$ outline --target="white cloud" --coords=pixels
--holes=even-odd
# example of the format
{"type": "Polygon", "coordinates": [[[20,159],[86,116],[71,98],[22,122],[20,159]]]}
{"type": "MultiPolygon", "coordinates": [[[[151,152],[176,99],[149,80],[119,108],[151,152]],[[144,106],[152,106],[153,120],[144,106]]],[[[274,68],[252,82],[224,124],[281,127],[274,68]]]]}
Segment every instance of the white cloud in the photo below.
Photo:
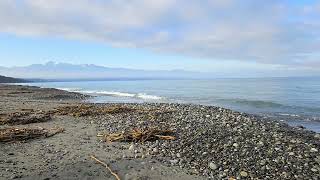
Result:
{"type": "MultiPolygon", "coordinates": [[[[107,1],[97,0],[51,0],[0,0],[0,31],[25,36],[54,36],[72,39],[80,39],[104,42],[119,47],[125,47],[144,48],[165,53],[174,53],[189,56],[204,57],[216,60],[231,60],[254,61],[273,64],[297,64],[296,61],[301,61],[305,59],[313,64],[318,64],[318,56],[311,55],[320,51],[320,17],[319,4],[308,4],[298,7],[284,1],[270,0],[266,1],[246,0],[204,0],[194,1],[172,0],[111,0],[107,1]]],[[[301,65],[305,63],[297,63],[301,65]]]]}

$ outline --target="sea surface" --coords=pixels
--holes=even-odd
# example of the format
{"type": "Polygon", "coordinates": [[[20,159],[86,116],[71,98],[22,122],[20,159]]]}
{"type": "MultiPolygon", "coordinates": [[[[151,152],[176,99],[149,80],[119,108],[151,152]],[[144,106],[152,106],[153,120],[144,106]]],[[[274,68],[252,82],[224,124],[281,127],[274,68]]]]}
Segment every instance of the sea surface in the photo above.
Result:
{"type": "Polygon", "coordinates": [[[187,103],[219,106],[242,112],[261,115],[277,119],[288,123],[293,126],[303,126],[313,131],[320,132],[320,78],[307,78],[247,78],[200,80],[134,80],[92,81],[70,82],[53,82],[29,83],[29,85],[56,88],[64,90],[94,95],[95,97],[89,101],[94,103],[117,102],[135,102],[139,103],[146,102],[187,103]]]}

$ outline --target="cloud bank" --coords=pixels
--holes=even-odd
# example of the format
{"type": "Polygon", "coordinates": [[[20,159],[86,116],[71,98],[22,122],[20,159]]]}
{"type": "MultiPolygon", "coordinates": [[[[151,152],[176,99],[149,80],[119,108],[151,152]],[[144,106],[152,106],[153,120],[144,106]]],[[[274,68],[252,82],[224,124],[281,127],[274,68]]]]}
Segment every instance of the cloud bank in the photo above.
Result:
{"type": "Polygon", "coordinates": [[[262,63],[318,68],[320,63],[320,3],[316,1],[307,3],[302,3],[295,0],[270,0],[266,1],[248,0],[192,0],[188,1],[178,0],[76,0],[0,0],[0,32],[13,34],[21,36],[46,36],[95,41],[103,42],[116,47],[143,48],[162,53],[171,53],[181,55],[205,58],[216,60],[228,60],[251,61],[262,63]]]}

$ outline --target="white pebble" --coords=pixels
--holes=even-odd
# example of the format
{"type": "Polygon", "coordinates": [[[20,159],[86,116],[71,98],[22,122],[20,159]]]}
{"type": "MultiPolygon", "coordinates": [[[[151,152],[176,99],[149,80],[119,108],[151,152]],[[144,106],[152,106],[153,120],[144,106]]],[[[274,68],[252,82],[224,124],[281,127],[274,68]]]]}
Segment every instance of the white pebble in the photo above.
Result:
{"type": "Polygon", "coordinates": [[[234,148],[235,147],[236,147],[240,146],[236,143],[233,143],[234,148]]]}
{"type": "Polygon", "coordinates": [[[242,177],[247,177],[248,175],[248,173],[244,171],[241,171],[240,174],[242,177]]]}
{"type": "Polygon", "coordinates": [[[130,152],[131,151],[134,150],[135,147],[134,144],[131,144],[129,147],[130,152]]]}
{"type": "Polygon", "coordinates": [[[215,170],[217,169],[217,165],[212,162],[210,164],[209,162],[209,167],[210,169],[215,170]]]}
{"type": "Polygon", "coordinates": [[[311,148],[310,152],[318,152],[318,149],[314,148],[311,148]]]}

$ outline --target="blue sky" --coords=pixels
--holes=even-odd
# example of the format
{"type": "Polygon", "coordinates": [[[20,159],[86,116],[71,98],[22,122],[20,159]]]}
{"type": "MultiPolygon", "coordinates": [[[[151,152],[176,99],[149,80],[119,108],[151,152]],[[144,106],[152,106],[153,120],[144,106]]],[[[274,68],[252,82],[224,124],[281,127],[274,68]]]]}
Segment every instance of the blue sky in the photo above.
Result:
{"type": "Polygon", "coordinates": [[[273,0],[267,1],[245,0],[201,0],[197,1],[165,0],[161,1],[151,0],[112,0],[108,1],[94,0],[72,0],[66,4],[63,0],[48,1],[44,0],[1,0],[0,5],[0,66],[22,66],[50,61],[63,62],[78,64],[94,64],[112,67],[122,67],[140,69],[180,69],[204,72],[213,72],[228,76],[269,76],[320,75],[320,2],[313,0],[273,0]]]}
{"type": "MultiPolygon", "coordinates": [[[[204,70],[204,68],[212,63],[210,60],[202,59],[200,63],[194,58],[189,57],[163,53],[156,53],[148,50],[136,48],[122,48],[109,46],[108,44],[91,41],[67,40],[60,38],[45,38],[23,37],[2,34],[0,37],[2,43],[0,44],[1,66],[11,67],[12,66],[24,66],[32,64],[42,64],[51,61],[63,63],[82,64],[93,64],[111,67],[124,67],[138,69],[151,69],[155,70],[160,69],[179,69],[204,70]],[[194,67],[195,64],[199,64],[198,67],[194,67]]],[[[205,70],[210,71],[210,68],[205,70]]]]}

